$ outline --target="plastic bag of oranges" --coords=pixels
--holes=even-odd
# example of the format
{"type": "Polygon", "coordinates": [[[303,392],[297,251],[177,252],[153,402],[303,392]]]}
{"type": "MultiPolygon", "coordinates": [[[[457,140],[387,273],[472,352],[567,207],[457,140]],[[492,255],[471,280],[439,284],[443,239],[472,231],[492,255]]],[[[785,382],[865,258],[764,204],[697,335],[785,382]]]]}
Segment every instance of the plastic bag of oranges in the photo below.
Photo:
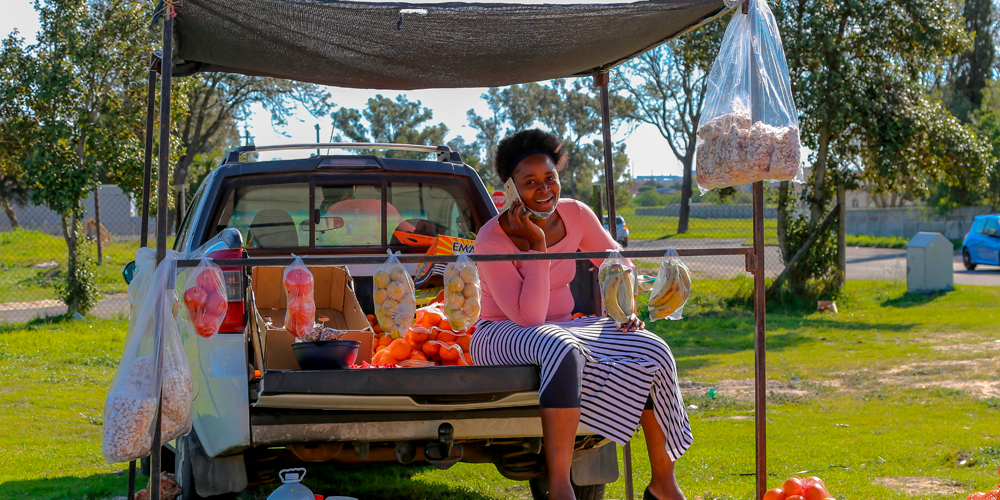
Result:
{"type": "Polygon", "coordinates": [[[409,327],[413,325],[415,320],[416,301],[414,293],[414,284],[409,274],[397,258],[399,252],[393,253],[389,250],[389,257],[386,262],[379,266],[373,276],[374,289],[373,294],[373,300],[375,307],[375,315],[381,328],[394,339],[401,339],[409,327]]]}
{"type": "Polygon", "coordinates": [[[452,341],[430,340],[425,343],[425,349],[429,344],[431,352],[430,358],[440,359],[441,366],[469,366],[473,365],[471,354],[463,350],[461,346],[452,341]]]}
{"type": "Polygon", "coordinates": [[[219,266],[213,264],[209,258],[203,258],[186,280],[183,301],[188,314],[188,318],[194,330],[199,336],[208,338],[214,336],[218,331],[228,311],[228,306],[223,274],[219,266]]]}
{"type": "Polygon", "coordinates": [[[479,319],[481,299],[481,288],[480,279],[477,267],[467,255],[460,254],[455,263],[448,264],[444,272],[445,289],[444,294],[444,310],[453,328],[457,331],[462,331],[475,324],[479,319]]]}
{"type": "Polygon", "coordinates": [[[282,282],[287,296],[287,304],[284,328],[295,337],[303,337],[314,329],[316,309],[314,294],[314,278],[312,274],[304,264],[300,257],[293,255],[296,259],[284,270],[282,282]]]}

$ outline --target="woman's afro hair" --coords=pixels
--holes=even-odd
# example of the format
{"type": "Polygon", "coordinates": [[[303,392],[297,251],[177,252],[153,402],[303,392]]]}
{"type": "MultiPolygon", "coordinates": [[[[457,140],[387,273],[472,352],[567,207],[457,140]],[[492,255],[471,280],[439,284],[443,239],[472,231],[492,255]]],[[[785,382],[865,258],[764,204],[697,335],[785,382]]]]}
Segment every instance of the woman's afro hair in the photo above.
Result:
{"type": "Polygon", "coordinates": [[[506,182],[510,177],[515,167],[514,161],[523,154],[531,152],[536,152],[548,154],[556,166],[557,171],[561,171],[564,167],[568,158],[563,148],[563,144],[555,135],[536,129],[531,129],[518,132],[508,136],[501,140],[497,148],[495,163],[495,171],[502,182],[506,182]]]}

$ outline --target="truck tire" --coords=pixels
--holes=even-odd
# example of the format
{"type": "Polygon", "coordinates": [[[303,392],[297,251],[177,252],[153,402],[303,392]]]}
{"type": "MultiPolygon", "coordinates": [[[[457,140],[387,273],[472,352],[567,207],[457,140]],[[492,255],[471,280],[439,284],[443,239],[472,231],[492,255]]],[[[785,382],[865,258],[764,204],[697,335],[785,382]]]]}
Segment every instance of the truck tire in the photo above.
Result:
{"type": "MultiPolygon", "coordinates": [[[[603,500],[605,492],[605,484],[582,486],[574,485],[574,492],[577,500],[603,500]]],[[[538,478],[529,480],[529,486],[533,500],[549,500],[548,489],[548,478],[538,478]]]]}
{"type": "Polygon", "coordinates": [[[177,440],[178,446],[175,469],[178,481],[182,488],[181,500],[235,500],[246,485],[246,473],[243,464],[242,456],[219,459],[213,459],[206,456],[194,430],[177,440]],[[238,490],[207,496],[203,496],[198,493],[198,482],[204,482],[213,483],[201,487],[202,491],[207,489],[214,492],[220,489],[238,490]],[[196,467],[200,474],[195,474],[196,467]]]}

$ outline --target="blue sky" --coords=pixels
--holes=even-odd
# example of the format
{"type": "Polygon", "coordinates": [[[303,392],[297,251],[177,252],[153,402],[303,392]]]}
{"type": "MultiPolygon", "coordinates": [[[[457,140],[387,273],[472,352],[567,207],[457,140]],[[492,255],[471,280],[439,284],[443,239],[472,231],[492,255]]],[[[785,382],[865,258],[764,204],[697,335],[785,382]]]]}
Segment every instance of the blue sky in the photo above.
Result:
{"type": "MultiPolygon", "coordinates": [[[[448,137],[462,136],[470,143],[475,137],[475,130],[467,126],[466,112],[474,108],[482,115],[488,111],[479,96],[487,89],[475,89],[434,89],[403,92],[411,100],[418,100],[433,111],[434,116],[433,123],[444,122],[450,130],[448,137]]],[[[627,145],[626,149],[632,161],[633,175],[679,175],[682,170],[670,151],[667,143],[651,125],[641,125],[626,136],[623,131],[614,136],[615,142],[624,140],[627,145]]],[[[327,117],[316,119],[302,108],[290,121],[288,125],[277,130],[271,127],[269,114],[259,107],[245,125],[259,145],[307,142],[316,142],[315,124],[319,124],[321,128],[320,134],[323,141],[329,140],[332,130],[331,120],[327,117]]],[[[38,21],[31,0],[4,0],[4,15],[0,17],[0,36],[5,37],[16,28],[31,44],[38,29],[38,21]]],[[[367,99],[379,94],[393,98],[402,92],[380,91],[367,89],[348,89],[329,87],[334,102],[339,106],[362,108],[367,99]]]]}

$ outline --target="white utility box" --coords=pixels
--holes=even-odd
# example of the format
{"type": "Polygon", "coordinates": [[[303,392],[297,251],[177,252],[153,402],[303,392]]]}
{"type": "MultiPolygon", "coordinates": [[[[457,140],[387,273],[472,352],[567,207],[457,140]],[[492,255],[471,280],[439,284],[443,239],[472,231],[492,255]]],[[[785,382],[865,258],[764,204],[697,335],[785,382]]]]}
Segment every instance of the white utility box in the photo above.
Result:
{"type": "Polygon", "coordinates": [[[908,293],[929,293],[954,289],[953,252],[953,246],[952,242],[939,233],[927,232],[920,232],[907,243],[907,285],[908,293]]]}

